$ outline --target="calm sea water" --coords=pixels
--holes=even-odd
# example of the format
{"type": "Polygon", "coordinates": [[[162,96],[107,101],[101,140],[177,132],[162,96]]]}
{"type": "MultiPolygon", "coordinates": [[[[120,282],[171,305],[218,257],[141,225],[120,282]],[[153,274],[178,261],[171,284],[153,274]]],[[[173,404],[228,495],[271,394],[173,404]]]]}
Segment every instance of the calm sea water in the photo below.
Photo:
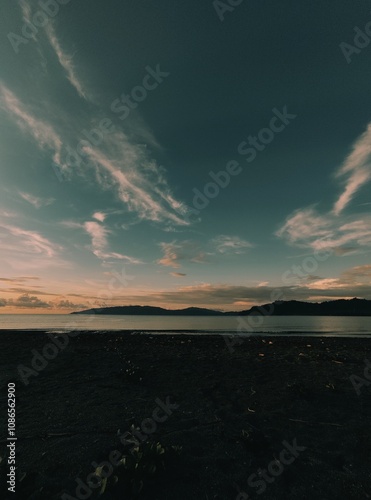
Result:
{"type": "MultiPolygon", "coordinates": [[[[232,332],[237,332],[241,325],[239,317],[197,317],[183,316],[171,317],[151,316],[67,315],[0,315],[0,329],[23,330],[67,331],[72,330],[111,331],[124,330],[163,333],[181,331],[186,331],[197,334],[204,334],[232,332]]],[[[280,316],[254,317],[250,316],[241,318],[250,330],[246,332],[243,322],[241,332],[247,335],[263,333],[272,335],[283,333],[301,335],[344,336],[371,337],[371,317],[344,317],[280,316]]]]}

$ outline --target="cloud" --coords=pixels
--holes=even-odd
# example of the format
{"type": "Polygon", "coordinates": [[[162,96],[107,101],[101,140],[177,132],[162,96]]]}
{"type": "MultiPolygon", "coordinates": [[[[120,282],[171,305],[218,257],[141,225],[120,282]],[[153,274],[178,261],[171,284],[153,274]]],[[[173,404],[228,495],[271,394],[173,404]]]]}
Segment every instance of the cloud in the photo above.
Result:
{"type": "Polygon", "coordinates": [[[188,276],[184,273],[174,272],[169,273],[171,276],[176,277],[183,277],[188,276]]]}
{"type": "Polygon", "coordinates": [[[31,230],[26,230],[13,224],[9,224],[5,223],[0,220],[0,239],[2,239],[1,252],[1,258],[4,265],[8,266],[10,272],[23,273],[35,272],[39,270],[54,267],[69,267],[70,264],[61,257],[64,248],[53,242],[37,231],[31,230]]]}
{"type": "Polygon", "coordinates": [[[102,212],[96,212],[92,215],[94,216],[92,217],[100,222],[104,222],[104,221],[106,218],[106,214],[102,212]]]}
{"type": "Polygon", "coordinates": [[[91,236],[92,242],[93,253],[99,252],[105,248],[108,244],[107,240],[107,236],[108,232],[102,225],[95,222],[92,221],[84,223],[84,227],[87,233],[91,236]]]}
{"type": "MultiPolygon", "coordinates": [[[[118,197],[128,208],[130,212],[137,214],[139,220],[147,220],[185,226],[189,224],[182,216],[187,210],[184,204],[176,200],[172,194],[164,176],[164,169],[158,166],[150,156],[146,147],[142,145],[133,143],[123,131],[117,130],[104,137],[104,143],[98,147],[90,145],[84,147],[85,154],[90,165],[95,169],[97,181],[101,188],[116,190],[118,197]]],[[[54,49],[60,63],[66,71],[69,80],[82,98],[88,99],[85,89],[76,75],[71,57],[66,54],[60,44],[53,27],[50,23],[46,28],[48,39],[54,49]]],[[[79,173],[83,176],[88,175],[84,172],[79,173]]],[[[143,135],[143,126],[141,126],[141,135],[143,135]]],[[[100,112],[96,111],[97,118],[100,112]]],[[[82,137],[85,141],[87,137],[82,137]]]]}
{"type": "Polygon", "coordinates": [[[312,275],[310,274],[302,278],[304,280],[308,282],[318,281],[319,280],[323,279],[323,277],[316,275],[312,275]]]}
{"type": "Polygon", "coordinates": [[[31,23],[32,21],[32,12],[30,4],[25,0],[21,0],[20,3],[20,5],[23,17],[28,23],[31,23]]]}
{"type": "Polygon", "coordinates": [[[73,303],[68,300],[61,300],[61,301],[54,303],[53,304],[53,308],[58,309],[77,310],[81,309],[85,309],[89,307],[88,305],[82,303],[78,304],[73,303]]]}
{"type": "Polygon", "coordinates": [[[303,247],[308,247],[314,250],[329,248],[333,249],[335,254],[340,256],[360,251],[365,247],[371,247],[371,216],[367,214],[344,215],[343,212],[348,206],[358,191],[363,185],[371,180],[371,123],[366,130],[355,143],[351,152],[335,175],[337,179],[347,176],[344,189],[335,202],[331,211],[321,214],[314,205],[296,211],[288,217],[282,227],[276,232],[277,236],[284,238],[291,244],[303,247]]]}
{"type": "Polygon", "coordinates": [[[131,143],[127,135],[121,131],[117,131],[106,138],[104,146],[105,151],[89,146],[82,148],[90,163],[96,167],[97,181],[103,189],[115,189],[120,200],[124,202],[130,212],[135,213],[140,220],[146,220],[186,226],[190,224],[182,217],[186,212],[186,206],[175,199],[171,192],[164,175],[164,171],[149,156],[146,147],[131,143]]]}
{"type": "Polygon", "coordinates": [[[232,236],[220,235],[212,241],[216,247],[217,252],[222,253],[228,253],[241,254],[245,253],[248,248],[252,248],[253,246],[251,243],[236,236],[232,236]]]}
{"type": "MultiPolygon", "coordinates": [[[[190,240],[179,241],[175,240],[169,243],[162,242],[160,245],[164,255],[161,259],[157,260],[157,263],[167,267],[180,268],[182,264],[187,262],[194,263],[206,263],[209,257],[215,255],[215,249],[217,254],[241,254],[245,253],[247,249],[253,246],[251,243],[236,236],[231,236],[221,235],[205,244],[208,249],[211,245],[213,251],[202,251],[198,243],[190,240]]],[[[178,275],[178,273],[171,273],[173,276],[178,275]]]]}
{"type": "Polygon", "coordinates": [[[8,89],[4,85],[0,83],[0,108],[6,111],[22,130],[30,134],[34,138],[41,149],[48,149],[53,151],[54,153],[53,159],[56,164],[62,166],[61,157],[62,141],[61,139],[50,124],[46,123],[32,115],[25,105],[8,89]]]}
{"type": "Polygon", "coordinates": [[[36,296],[33,296],[26,294],[20,296],[16,299],[10,299],[5,302],[8,307],[25,308],[51,308],[50,303],[44,302],[36,296]]]}
{"type": "MultiPolygon", "coordinates": [[[[25,293],[14,299],[8,299],[0,298],[0,307],[8,307],[20,309],[37,309],[76,310],[85,309],[89,307],[89,305],[82,303],[74,303],[68,300],[63,299],[58,301],[50,302],[43,301],[35,295],[30,295],[29,293],[25,293]]],[[[53,294],[46,294],[49,295],[55,295],[53,294]]]]}
{"type": "MultiPolygon", "coordinates": [[[[58,251],[61,247],[53,243],[39,233],[35,231],[26,230],[18,227],[4,224],[0,225],[0,229],[2,228],[7,231],[11,235],[16,237],[23,248],[23,250],[27,251],[33,254],[40,254],[47,258],[51,258],[55,257],[58,251]]],[[[8,245],[8,249],[13,247],[8,245]]],[[[5,244],[5,249],[7,246],[5,244]]]]}
{"type": "Polygon", "coordinates": [[[320,215],[314,208],[310,207],[305,209],[296,211],[293,215],[289,216],[285,223],[276,233],[277,236],[285,238],[289,243],[303,248],[308,247],[315,251],[332,249],[335,255],[341,256],[360,251],[362,248],[371,246],[371,215],[355,216],[351,216],[340,218],[332,214],[320,215]]]}
{"type": "Polygon", "coordinates": [[[318,239],[327,237],[332,234],[332,221],[327,218],[316,213],[315,209],[312,207],[309,208],[298,210],[288,218],[283,226],[275,233],[280,237],[286,236],[290,243],[295,243],[312,239],[318,239]]]}
{"type": "Polygon", "coordinates": [[[56,54],[60,64],[64,69],[66,73],[67,78],[71,84],[76,90],[80,97],[84,98],[85,100],[89,100],[87,93],[79,79],[76,74],[75,68],[73,64],[73,58],[65,52],[60,43],[55,32],[53,25],[50,23],[46,26],[45,31],[48,39],[56,54]]]}
{"type": "Polygon", "coordinates": [[[109,231],[101,224],[97,222],[93,221],[89,221],[84,224],[84,228],[86,232],[90,235],[92,242],[92,250],[94,254],[97,257],[102,260],[111,259],[127,260],[129,262],[133,264],[137,264],[141,263],[141,261],[132,257],[124,255],[119,253],[107,251],[108,243],[108,237],[109,231]]]}
{"type": "Polygon", "coordinates": [[[257,287],[263,287],[268,285],[269,283],[269,281],[265,281],[263,282],[259,282],[257,285],[257,287]]]}
{"type": "Polygon", "coordinates": [[[335,204],[333,210],[335,215],[339,215],[348,205],[359,189],[365,184],[371,180],[371,122],[364,133],[359,138],[354,145],[351,153],[347,158],[344,163],[336,174],[337,179],[338,178],[348,175],[344,191],[341,194],[335,204]]]}
{"type": "Polygon", "coordinates": [[[20,197],[32,205],[37,209],[38,209],[45,206],[51,205],[56,200],[53,198],[40,198],[24,192],[19,192],[20,197]]]}
{"type": "Polygon", "coordinates": [[[164,253],[164,255],[161,259],[156,262],[162,265],[175,268],[180,268],[182,262],[202,263],[205,262],[206,254],[199,249],[198,245],[194,242],[186,240],[181,242],[175,241],[168,243],[160,243],[160,246],[164,253]]]}
{"type": "MultiPolygon", "coordinates": [[[[95,181],[102,190],[109,190],[116,194],[117,199],[125,205],[127,218],[131,217],[135,223],[144,220],[160,223],[167,228],[174,226],[186,226],[191,225],[186,216],[188,209],[184,203],[177,200],[172,193],[165,176],[165,169],[157,164],[145,145],[134,143],[132,137],[117,128],[104,137],[102,143],[95,146],[88,142],[83,134],[86,113],[80,116],[69,117],[72,122],[78,124],[73,131],[66,127],[62,130],[63,123],[46,121],[40,117],[44,113],[40,108],[36,111],[24,103],[0,82],[0,105],[23,131],[29,134],[34,139],[41,150],[51,153],[54,162],[64,174],[70,176],[76,175],[91,182],[95,173],[95,181]],[[75,144],[79,138],[85,140],[85,146],[81,149],[80,167],[67,163],[72,155],[69,145],[73,139],[75,144]],[[81,127],[80,132],[76,132],[76,127],[81,127]],[[57,133],[55,126],[62,131],[57,133]]],[[[89,109],[89,124],[85,128],[91,127],[91,123],[98,123],[101,118],[101,110],[89,109]]],[[[35,197],[23,192],[23,198],[37,207],[41,202],[35,197]]],[[[102,212],[96,212],[100,218],[104,217],[102,212]]],[[[56,110],[63,114],[63,110],[56,110]]]]}
{"type": "Polygon", "coordinates": [[[364,284],[362,283],[371,284],[371,264],[364,265],[356,266],[347,270],[342,273],[340,277],[344,284],[364,284]]]}
{"type": "Polygon", "coordinates": [[[353,267],[344,271],[337,277],[330,277],[308,276],[296,286],[299,287],[299,294],[306,294],[312,300],[323,297],[359,297],[370,298],[371,286],[371,265],[367,264],[353,267]]]}
{"type": "Polygon", "coordinates": [[[40,291],[41,286],[35,286],[31,288],[13,287],[2,289],[3,294],[4,293],[8,293],[33,294],[49,296],[55,296],[60,295],[55,293],[47,292],[40,291]]]}
{"type": "Polygon", "coordinates": [[[59,222],[60,225],[69,229],[79,229],[84,228],[84,224],[71,220],[65,220],[59,222]]]}
{"type": "Polygon", "coordinates": [[[41,279],[39,277],[31,276],[24,276],[26,277],[21,276],[21,277],[8,278],[4,278],[0,277],[0,282],[19,283],[21,283],[29,281],[37,280],[41,279]]]}
{"type": "Polygon", "coordinates": [[[10,211],[0,209],[0,217],[2,218],[9,219],[7,218],[13,219],[18,217],[18,214],[16,212],[10,211]]]}

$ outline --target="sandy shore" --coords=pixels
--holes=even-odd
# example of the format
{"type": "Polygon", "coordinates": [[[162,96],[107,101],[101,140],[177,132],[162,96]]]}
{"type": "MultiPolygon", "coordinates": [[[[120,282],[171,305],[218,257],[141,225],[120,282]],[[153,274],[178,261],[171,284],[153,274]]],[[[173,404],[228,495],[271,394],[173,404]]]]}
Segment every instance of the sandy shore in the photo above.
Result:
{"type": "MultiPolygon", "coordinates": [[[[108,492],[101,498],[133,498],[133,485],[143,480],[143,487],[137,498],[194,500],[263,498],[268,499],[371,499],[371,385],[361,386],[358,396],[350,378],[353,374],[364,378],[365,359],[371,359],[371,339],[306,338],[286,337],[247,339],[231,353],[223,338],[215,336],[100,334],[84,333],[69,339],[68,347],[44,350],[53,340],[44,333],[10,332],[0,331],[1,401],[1,498],[42,499],[77,498],[77,477],[86,485],[87,478],[102,461],[111,461],[115,449],[122,456],[134,458],[128,441],[132,435],[143,451],[158,441],[165,449],[163,470],[161,457],[154,473],[126,471],[115,487],[119,495],[112,489],[113,472],[108,479],[108,492]],[[16,446],[17,476],[16,495],[6,491],[7,384],[10,380],[16,382],[16,446]],[[51,359],[34,361],[44,351],[51,359]],[[141,429],[133,436],[132,425],[141,429]],[[181,451],[174,452],[173,446],[182,447],[181,451]]],[[[96,497],[97,489],[93,489],[92,499],[96,497]]]]}

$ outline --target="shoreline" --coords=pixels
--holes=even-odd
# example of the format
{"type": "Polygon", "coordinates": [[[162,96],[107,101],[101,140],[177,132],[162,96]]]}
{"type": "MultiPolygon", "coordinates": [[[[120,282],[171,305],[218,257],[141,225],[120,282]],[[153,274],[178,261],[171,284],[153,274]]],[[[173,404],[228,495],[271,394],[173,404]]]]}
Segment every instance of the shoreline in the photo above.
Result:
{"type": "Polygon", "coordinates": [[[252,338],[257,337],[262,338],[266,337],[299,338],[311,338],[366,339],[371,339],[371,333],[351,332],[340,333],[335,331],[322,332],[300,331],[279,331],[275,332],[269,331],[255,331],[250,333],[246,332],[237,333],[236,330],[208,330],[175,329],[167,330],[119,329],[115,330],[109,329],[94,330],[65,329],[58,328],[54,329],[47,329],[43,328],[39,329],[16,329],[0,328],[0,335],[13,333],[22,334],[68,334],[72,332],[78,335],[94,335],[129,335],[133,336],[138,335],[158,335],[165,336],[180,335],[221,337],[252,338]]]}

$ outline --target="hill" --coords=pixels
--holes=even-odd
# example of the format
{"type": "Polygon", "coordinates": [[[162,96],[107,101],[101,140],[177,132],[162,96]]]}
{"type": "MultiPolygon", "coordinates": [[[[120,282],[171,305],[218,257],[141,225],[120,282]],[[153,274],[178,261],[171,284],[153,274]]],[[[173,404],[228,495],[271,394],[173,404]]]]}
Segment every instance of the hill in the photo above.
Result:
{"type": "Polygon", "coordinates": [[[252,314],[260,314],[278,316],[371,316],[371,300],[354,298],[349,300],[343,299],[319,303],[296,301],[278,301],[260,306],[254,306],[250,309],[241,311],[224,312],[202,308],[192,307],[183,309],[171,310],[159,307],[137,305],[96,308],[70,313],[74,314],[124,315],[142,315],[165,316],[244,316],[252,314]]]}

